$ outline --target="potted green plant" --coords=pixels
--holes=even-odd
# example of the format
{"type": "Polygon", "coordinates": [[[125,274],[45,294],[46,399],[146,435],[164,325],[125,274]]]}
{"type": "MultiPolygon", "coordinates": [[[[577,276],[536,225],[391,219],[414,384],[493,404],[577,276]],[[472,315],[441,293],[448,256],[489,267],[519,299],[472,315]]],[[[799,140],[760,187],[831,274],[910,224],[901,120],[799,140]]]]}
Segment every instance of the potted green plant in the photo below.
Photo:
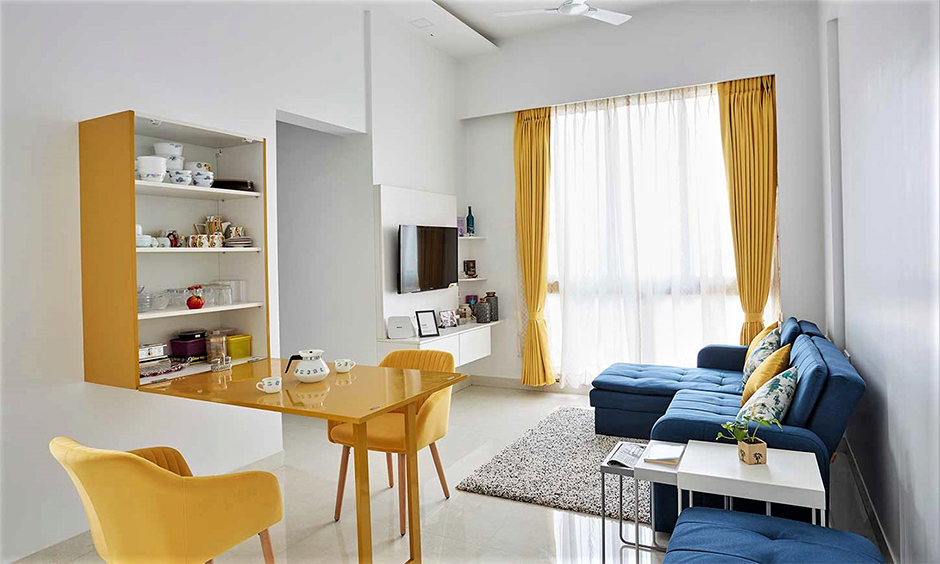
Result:
{"type": "Polygon", "coordinates": [[[768,427],[775,424],[782,429],[781,423],[775,418],[766,419],[749,416],[743,416],[742,420],[737,420],[724,423],[720,426],[731,434],[730,436],[719,430],[716,440],[723,439],[737,440],[739,459],[749,465],[767,464],[767,447],[764,441],[756,437],[758,429],[763,426],[768,427]],[[753,432],[749,432],[749,425],[752,421],[757,424],[753,432]]]}

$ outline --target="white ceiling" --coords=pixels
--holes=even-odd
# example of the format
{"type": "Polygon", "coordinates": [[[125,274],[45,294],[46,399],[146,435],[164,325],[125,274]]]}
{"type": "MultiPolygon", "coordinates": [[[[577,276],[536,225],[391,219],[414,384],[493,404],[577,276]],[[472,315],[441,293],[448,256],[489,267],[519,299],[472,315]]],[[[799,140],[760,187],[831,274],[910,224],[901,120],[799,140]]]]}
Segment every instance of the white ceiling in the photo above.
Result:
{"type": "Polygon", "coordinates": [[[468,57],[497,51],[496,45],[491,42],[458,18],[432,0],[359,0],[355,3],[364,9],[371,11],[374,17],[382,18],[414,34],[433,46],[455,58],[468,57]]]}
{"type": "MultiPolygon", "coordinates": [[[[548,14],[540,15],[505,17],[495,16],[494,12],[514,10],[550,8],[558,7],[564,0],[434,0],[434,1],[485,37],[497,44],[507,40],[565,25],[588,22],[598,26],[610,26],[608,24],[583,17],[574,17],[548,14]]],[[[671,0],[589,0],[589,4],[593,7],[631,14],[646,7],[667,2],[671,0]]],[[[628,22],[620,26],[626,28],[632,23],[628,22]]]]}

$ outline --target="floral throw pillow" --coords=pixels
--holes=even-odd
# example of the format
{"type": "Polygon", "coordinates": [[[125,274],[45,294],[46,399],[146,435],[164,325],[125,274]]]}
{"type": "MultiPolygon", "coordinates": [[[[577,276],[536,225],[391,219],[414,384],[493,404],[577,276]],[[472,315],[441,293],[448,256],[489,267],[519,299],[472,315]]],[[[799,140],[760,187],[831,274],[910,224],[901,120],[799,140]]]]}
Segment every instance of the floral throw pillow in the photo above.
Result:
{"type": "Polygon", "coordinates": [[[780,348],[780,332],[778,327],[766,335],[750,355],[747,357],[743,371],[742,388],[746,386],[747,382],[751,375],[766,358],[780,348]]]}
{"type": "Polygon", "coordinates": [[[743,420],[744,415],[752,418],[768,420],[775,418],[782,422],[789,408],[796,389],[798,371],[796,367],[791,367],[772,378],[757,390],[753,395],[742,407],[736,416],[736,420],[743,420]]]}

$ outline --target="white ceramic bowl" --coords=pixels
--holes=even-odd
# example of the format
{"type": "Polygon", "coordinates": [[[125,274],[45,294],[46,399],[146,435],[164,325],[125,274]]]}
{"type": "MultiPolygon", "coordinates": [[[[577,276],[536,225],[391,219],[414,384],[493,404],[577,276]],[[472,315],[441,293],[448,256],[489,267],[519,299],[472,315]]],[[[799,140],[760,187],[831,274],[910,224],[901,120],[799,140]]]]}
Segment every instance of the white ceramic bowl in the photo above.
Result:
{"type": "Polygon", "coordinates": [[[192,161],[188,161],[184,168],[184,169],[189,170],[196,172],[204,172],[211,171],[211,167],[210,163],[206,162],[192,161]]]}
{"type": "Polygon", "coordinates": [[[184,161],[183,157],[179,156],[169,155],[158,155],[166,159],[166,167],[168,171],[179,170],[183,170],[184,161]]]}
{"type": "Polygon", "coordinates": [[[174,171],[169,171],[167,175],[167,182],[180,185],[192,185],[192,172],[184,170],[176,170],[174,171]]]}
{"type": "Polygon", "coordinates": [[[183,144],[172,142],[159,142],[154,144],[154,152],[158,155],[162,155],[183,156],[183,144]]]}
{"type": "Polygon", "coordinates": [[[214,174],[211,172],[205,172],[195,171],[192,176],[194,182],[197,186],[204,187],[211,187],[214,179],[214,174]]]}
{"type": "Polygon", "coordinates": [[[149,235],[136,235],[136,247],[150,247],[153,241],[153,237],[149,235]]]}
{"type": "Polygon", "coordinates": [[[154,182],[164,182],[167,173],[163,172],[159,173],[151,173],[139,172],[138,175],[140,180],[154,182]]]}
{"type": "Polygon", "coordinates": [[[141,172],[165,172],[167,169],[167,161],[165,157],[159,156],[141,156],[136,158],[136,168],[141,172]]]}

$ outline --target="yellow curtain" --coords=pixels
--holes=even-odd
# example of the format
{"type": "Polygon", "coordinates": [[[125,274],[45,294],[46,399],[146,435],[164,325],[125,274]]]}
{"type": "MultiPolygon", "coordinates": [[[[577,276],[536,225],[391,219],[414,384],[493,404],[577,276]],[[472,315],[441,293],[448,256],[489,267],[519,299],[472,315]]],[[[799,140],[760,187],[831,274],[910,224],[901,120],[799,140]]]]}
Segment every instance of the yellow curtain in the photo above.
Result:
{"type": "Polygon", "coordinates": [[[549,176],[550,172],[549,149],[551,108],[539,108],[516,112],[514,140],[514,152],[516,191],[516,216],[517,238],[523,284],[528,314],[522,368],[522,384],[532,386],[541,386],[554,384],[556,380],[550,358],[546,323],[543,312],[547,293],[549,176]]]}
{"type": "Polygon", "coordinates": [[[740,336],[740,343],[745,345],[764,328],[763,313],[771,284],[776,222],[777,168],[775,98],[775,80],[773,75],[718,83],[718,88],[723,152],[727,178],[738,289],[745,319],[740,336]]]}

